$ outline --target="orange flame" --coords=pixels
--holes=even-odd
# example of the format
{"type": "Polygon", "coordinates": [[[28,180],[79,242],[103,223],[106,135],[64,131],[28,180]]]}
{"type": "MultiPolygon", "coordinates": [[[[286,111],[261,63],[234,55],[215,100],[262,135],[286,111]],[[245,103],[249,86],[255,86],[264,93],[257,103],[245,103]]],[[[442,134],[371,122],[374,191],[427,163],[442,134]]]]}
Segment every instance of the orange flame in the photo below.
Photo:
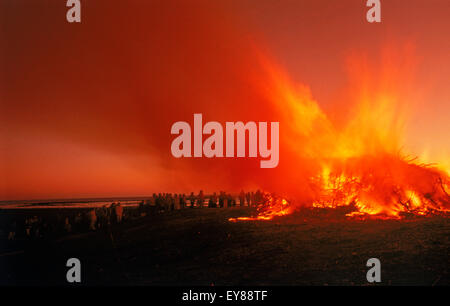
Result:
{"type": "Polygon", "coordinates": [[[293,212],[292,207],[286,199],[276,197],[266,192],[263,195],[263,201],[258,206],[258,215],[255,217],[247,217],[229,218],[229,221],[235,222],[236,221],[241,221],[264,220],[271,220],[276,217],[287,215],[293,212]]]}
{"type": "Polygon", "coordinates": [[[266,202],[258,211],[258,217],[249,217],[233,218],[229,221],[246,220],[270,220],[276,216],[282,216],[292,213],[299,207],[334,208],[343,206],[354,207],[354,211],[348,214],[349,218],[372,215],[384,218],[401,218],[404,214],[425,215],[450,212],[450,184],[449,171],[440,166],[420,164],[416,159],[407,158],[400,153],[402,134],[406,119],[406,112],[400,95],[392,83],[403,80],[394,69],[382,69],[384,73],[379,80],[371,79],[371,74],[364,74],[359,77],[363,80],[363,85],[355,86],[353,94],[356,102],[351,109],[353,115],[340,126],[333,123],[312,97],[310,90],[305,86],[292,83],[284,73],[269,62],[265,62],[269,77],[268,95],[284,122],[291,123],[283,127],[288,139],[288,144],[297,156],[311,160],[314,165],[315,173],[309,179],[311,192],[310,201],[303,203],[289,203],[283,199],[275,199],[271,196],[266,197],[266,202]]]}

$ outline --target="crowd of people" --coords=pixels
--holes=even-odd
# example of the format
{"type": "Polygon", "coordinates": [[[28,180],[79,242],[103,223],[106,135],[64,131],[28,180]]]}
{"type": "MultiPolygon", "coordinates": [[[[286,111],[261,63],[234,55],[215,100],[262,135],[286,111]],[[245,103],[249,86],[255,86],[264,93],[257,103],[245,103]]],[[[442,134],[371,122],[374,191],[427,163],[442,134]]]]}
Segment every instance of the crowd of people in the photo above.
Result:
{"type": "Polygon", "coordinates": [[[255,192],[247,192],[241,191],[236,197],[223,191],[206,196],[202,190],[197,194],[191,193],[190,195],[165,193],[153,194],[150,198],[140,201],[138,206],[128,206],[124,207],[120,202],[116,202],[100,207],[81,209],[59,209],[56,213],[30,216],[30,213],[22,214],[17,214],[0,213],[0,237],[3,236],[9,241],[13,241],[17,239],[34,239],[47,238],[51,236],[107,229],[111,226],[149,215],[157,214],[189,208],[225,208],[237,206],[256,206],[263,200],[263,194],[259,190],[255,192]]]}
{"type": "Polygon", "coordinates": [[[83,232],[88,230],[93,231],[105,228],[108,226],[121,223],[124,216],[124,207],[119,203],[114,203],[100,207],[81,209],[58,209],[52,210],[44,209],[32,215],[33,210],[15,211],[11,214],[9,210],[5,210],[0,213],[0,239],[6,237],[7,240],[12,241],[19,239],[27,239],[31,240],[52,237],[66,234],[83,232]]]}
{"type": "Polygon", "coordinates": [[[204,207],[215,208],[219,207],[224,208],[236,206],[254,206],[262,200],[262,193],[258,190],[255,192],[247,192],[241,191],[237,197],[222,191],[218,193],[215,192],[211,195],[205,196],[202,190],[196,195],[192,191],[190,195],[182,194],[161,193],[155,194],[149,199],[141,202],[139,208],[144,212],[146,207],[147,209],[152,208],[158,212],[177,210],[189,207],[192,208],[202,208],[204,207]]]}

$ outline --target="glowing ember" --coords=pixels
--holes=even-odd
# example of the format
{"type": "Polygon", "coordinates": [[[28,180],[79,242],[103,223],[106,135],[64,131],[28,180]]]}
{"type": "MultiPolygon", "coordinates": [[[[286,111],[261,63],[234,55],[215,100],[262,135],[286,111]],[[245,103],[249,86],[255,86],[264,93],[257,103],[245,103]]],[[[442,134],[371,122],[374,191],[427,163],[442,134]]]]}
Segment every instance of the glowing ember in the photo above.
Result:
{"type": "Polygon", "coordinates": [[[236,221],[261,220],[272,220],[274,217],[287,215],[293,212],[292,208],[287,200],[282,198],[277,197],[268,193],[263,193],[263,201],[259,204],[257,208],[258,212],[258,215],[254,217],[247,217],[229,218],[229,221],[235,222],[236,221]]]}

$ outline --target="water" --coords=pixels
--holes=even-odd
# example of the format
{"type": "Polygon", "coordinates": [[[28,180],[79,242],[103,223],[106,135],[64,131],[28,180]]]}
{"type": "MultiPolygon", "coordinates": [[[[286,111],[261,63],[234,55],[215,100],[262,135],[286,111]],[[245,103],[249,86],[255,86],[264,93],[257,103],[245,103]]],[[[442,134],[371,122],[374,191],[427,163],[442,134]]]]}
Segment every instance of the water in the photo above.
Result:
{"type": "MultiPolygon", "coordinates": [[[[132,198],[97,198],[75,199],[64,199],[42,200],[34,200],[12,201],[0,201],[0,209],[34,209],[57,208],[93,208],[107,206],[111,205],[114,201],[115,203],[119,202],[124,207],[137,207],[141,201],[149,199],[151,197],[136,197],[132,198]]],[[[205,196],[204,206],[207,207],[209,201],[209,197],[205,196]]],[[[191,200],[187,199],[187,205],[190,206],[190,201],[191,200]]],[[[237,205],[240,205],[239,200],[236,199],[237,205]]]]}
{"type": "Polygon", "coordinates": [[[115,202],[120,202],[121,205],[125,207],[131,207],[138,206],[141,201],[149,198],[131,198],[126,199],[122,198],[108,198],[104,199],[74,199],[38,200],[16,201],[0,201],[0,209],[34,209],[57,208],[93,208],[97,207],[108,206],[115,202]]]}

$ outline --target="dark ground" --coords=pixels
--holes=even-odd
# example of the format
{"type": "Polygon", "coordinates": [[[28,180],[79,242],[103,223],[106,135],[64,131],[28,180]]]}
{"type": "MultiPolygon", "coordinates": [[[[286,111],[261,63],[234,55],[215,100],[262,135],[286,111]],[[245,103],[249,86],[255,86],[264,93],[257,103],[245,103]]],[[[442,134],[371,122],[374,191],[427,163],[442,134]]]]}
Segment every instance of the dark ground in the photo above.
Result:
{"type": "Polygon", "coordinates": [[[0,241],[0,285],[31,285],[66,284],[66,260],[71,257],[80,258],[82,266],[82,283],[86,285],[321,285],[366,285],[366,261],[373,256],[381,260],[382,285],[449,285],[450,225],[449,218],[437,217],[402,220],[375,220],[357,221],[334,216],[298,214],[270,221],[228,222],[228,217],[247,216],[252,212],[250,208],[236,208],[222,209],[206,208],[202,209],[188,209],[150,216],[118,225],[107,231],[89,232],[45,240],[11,244],[4,239],[0,241]]]}

